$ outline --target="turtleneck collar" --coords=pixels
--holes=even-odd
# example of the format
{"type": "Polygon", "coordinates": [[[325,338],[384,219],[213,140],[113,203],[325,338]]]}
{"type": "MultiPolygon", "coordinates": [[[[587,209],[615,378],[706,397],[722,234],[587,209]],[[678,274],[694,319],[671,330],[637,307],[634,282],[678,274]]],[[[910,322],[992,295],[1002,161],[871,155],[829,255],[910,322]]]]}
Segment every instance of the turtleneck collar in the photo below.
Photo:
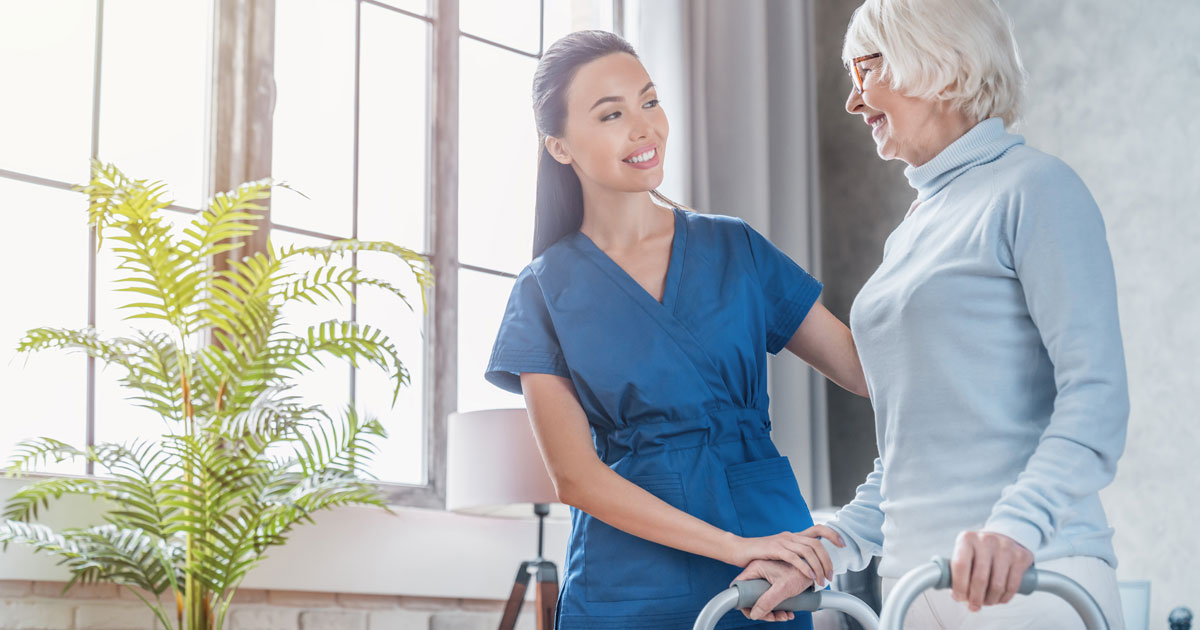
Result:
{"type": "Polygon", "coordinates": [[[904,172],[911,186],[918,191],[918,202],[927,200],[963,173],[975,167],[995,160],[1013,146],[1024,143],[1023,136],[1006,133],[1002,119],[994,117],[980,122],[944,149],[930,161],[918,167],[908,166],[904,172]]]}

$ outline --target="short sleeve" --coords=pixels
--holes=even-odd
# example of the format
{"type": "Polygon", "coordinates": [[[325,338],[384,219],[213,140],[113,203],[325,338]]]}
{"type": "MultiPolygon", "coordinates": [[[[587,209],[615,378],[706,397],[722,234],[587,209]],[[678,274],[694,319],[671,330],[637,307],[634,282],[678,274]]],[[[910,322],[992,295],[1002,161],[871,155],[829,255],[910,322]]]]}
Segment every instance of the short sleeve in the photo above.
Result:
{"type": "Polygon", "coordinates": [[[743,222],[749,240],[750,250],[765,301],[766,349],[772,354],[776,354],[785,347],[820,295],[823,285],[767,239],[743,222]]]}
{"type": "Polygon", "coordinates": [[[527,267],[518,277],[511,293],[490,358],[485,377],[491,383],[511,393],[521,394],[520,373],[525,372],[542,373],[570,377],[566,366],[541,288],[536,277],[527,267]]]}

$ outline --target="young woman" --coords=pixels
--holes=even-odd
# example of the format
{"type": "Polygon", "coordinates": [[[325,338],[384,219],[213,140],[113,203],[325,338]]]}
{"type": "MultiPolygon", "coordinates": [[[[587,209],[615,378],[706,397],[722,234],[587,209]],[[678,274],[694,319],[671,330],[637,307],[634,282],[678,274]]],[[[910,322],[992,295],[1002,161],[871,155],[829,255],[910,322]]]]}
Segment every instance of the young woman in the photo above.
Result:
{"type": "MultiPolygon", "coordinates": [[[[576,508],[557,613],[558,629],[690,628],[701,606],[755,558],[788,562],[820,585],[831,576],[830,559],[817,538],[798,534],[813,524],[787,459],[781,456],[769,438],[766,356],[785,347],[845,388],[865,396],[865,383],[849,330],[816,301],[822,285],[746,224],[735,218],[702,215],[655,204],[666,158],[668,125],[651,80],[628,43],[612,33],[592,31],[571,34],[549,47],[534,78],[534,110],[543,145],[539,166],[534,259],[517,278],[487,370],[487,379],[504,389],[524,394],[539,445],[561,501],[576,508]]],[[[804,614],[784,627],[811,628],[810,616],[804,614]]],[[[780,612],[764,618],[786,621],[794,616],[780,612]]],[[[732,616],[721,627],[748,623],[732,616]]]]}

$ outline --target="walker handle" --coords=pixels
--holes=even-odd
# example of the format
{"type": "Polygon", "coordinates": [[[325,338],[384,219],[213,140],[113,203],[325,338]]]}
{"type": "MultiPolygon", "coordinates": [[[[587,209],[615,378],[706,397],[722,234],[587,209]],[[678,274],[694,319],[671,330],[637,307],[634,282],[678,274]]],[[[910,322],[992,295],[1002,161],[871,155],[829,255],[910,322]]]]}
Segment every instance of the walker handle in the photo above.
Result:
{"type": "MultiPolygon", "coordinates": [[[[811,612],[821,609],[835,610],[848,614],[861,624],[865,630],[878,630],[878,618],[870,607],[852,595],[835,591],[821,590],[819,591],[807,591],[783,601],[774,611],[811,612]]],[[[734,609],[752,608],[759,598],[769,589],[770,585],[766,580],[759,579],[734,582],[732,586],[718,594],[702,609],[694,625],[694,630],[712,630],[723,616],[734,609]]]]}
{"type": "MultiPolygon", "coordinates": [[[[763,579],[735,581],[731,586],[737,589],[739,595],[735,609],[752,608],[757,601],[771,586],[767,580],[763,579]]],[[[809,590],[785,600],[775,607],[775,611],[812,612],[821,608],[821,591],[813,591],[809,590]]]]}
{"type": "MultiPolygon", "coordinates": [[[[930,563],[916,567],[904,575],[897,583],[884,603],[880,626],[881,630],[901,630],[909,607],[920,593],[930,588],[941,590],[950,588],[952,583],[950,561],[943,557],[934,557],[930,563]]],[[[1035,591],[1040,591],[1055,594],[1071,605],[1083,620],[1088,630],[1108,630],[1109,625],[1101,609],[1089,592],[1072,579],[1062,574],[1031,567],[1024,575],[1018,592],[1027,595],[1035,591]]]]}

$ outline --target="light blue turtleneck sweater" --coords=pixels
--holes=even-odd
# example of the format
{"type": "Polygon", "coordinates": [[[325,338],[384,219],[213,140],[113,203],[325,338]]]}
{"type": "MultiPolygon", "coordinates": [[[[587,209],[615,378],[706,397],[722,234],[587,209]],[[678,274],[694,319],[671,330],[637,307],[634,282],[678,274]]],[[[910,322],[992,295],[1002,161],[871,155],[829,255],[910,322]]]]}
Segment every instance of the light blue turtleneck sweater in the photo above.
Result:
{"type": "Polygon", "coordinates": [[[1023,137],[1006,133],[1000,118],[984,120],[926,164],[905,170],[920,202],[887,239],[881,263],[855,300],[849,317],[876,414],[876,436],[880,457],[853,500],[830,523],[847,541],[843,550],[826,543],[838,571],[861,569],[873,555],[883,555],[879,574],[893,578],[936,555],[951,556],[959,532],[980,529],[1005,534],[1034,552],[1037,562],[1072,555],[1096,556],[1116,567],[1110,529],[1097,492],[1112,481],[1124,445],[1129,405],[1113,269],[1100,211],[1080,178],[1060,160],[1025,146],[1023,137]]]}

